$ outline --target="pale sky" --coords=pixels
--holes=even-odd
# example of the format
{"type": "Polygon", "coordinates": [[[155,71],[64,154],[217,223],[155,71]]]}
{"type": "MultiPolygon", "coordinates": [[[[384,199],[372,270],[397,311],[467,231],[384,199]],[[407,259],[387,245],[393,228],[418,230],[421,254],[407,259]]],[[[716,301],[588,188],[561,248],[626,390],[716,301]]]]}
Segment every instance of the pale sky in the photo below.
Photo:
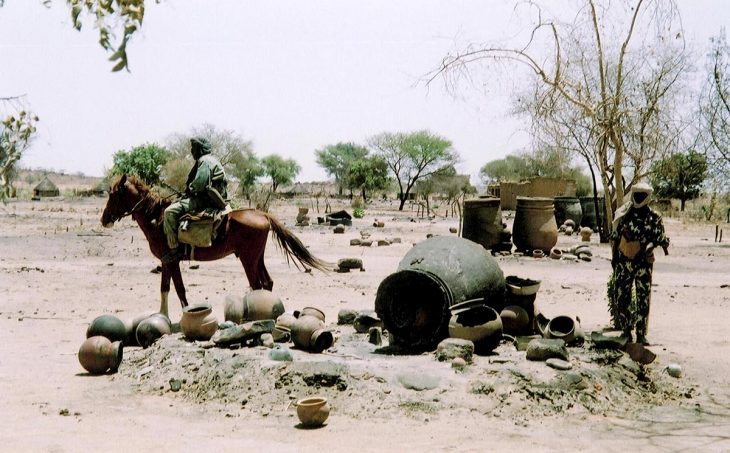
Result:
{"type": "MultiPolygon", "coordinates": [[[[462,157],[459,172],[471,174],[475,184],[480,166],[530,145],[523,125],[508,114],[513,79],[500,79],[479,87],[462,87],[457,98],[447,93],[440,81],[428,88],[418,79],[437,66],[445,54],[468,43],[501,39],[513,32],[519,20],[512,15],[513,0],[388,0],[366,1],[334,0],[163,0],[159,5],[149,0],[142,32],[135,35],[128,48],[131,72],[112,73],[108,55],[97,44],[97,33],[88,25],[82,33],[73,30],[65,1],[57,0],[51,9],[41,6],[41,0],[7,0],[0,10],[0,97],[25,93],[33,111],[40,117],[37,137],[20,164],[99,176],[111,165],[113,152],[147,142],[163,143],[171,133],[184,133],[205,123],[236,131],[251,141],[258,156],[276,153],[296,159],[302,167],[298,181],[326,180],[325,172],[315,163],[314,150],[340,141],[366,142],[367,137],[382,132],[405,132],[426,129],[450,139],[462,157]]],[[[730,23],[729,2],[721,0],[682,0],[680,6],[686,38],[698,48],[697,66],[702,67],[708,38],[730,23]]]]}

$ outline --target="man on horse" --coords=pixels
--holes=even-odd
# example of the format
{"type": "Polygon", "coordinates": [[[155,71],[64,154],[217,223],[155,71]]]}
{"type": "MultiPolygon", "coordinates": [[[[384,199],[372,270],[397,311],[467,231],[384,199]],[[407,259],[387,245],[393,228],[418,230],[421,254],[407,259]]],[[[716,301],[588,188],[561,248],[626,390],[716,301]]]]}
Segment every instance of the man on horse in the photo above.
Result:
{"type": "Polygon", "coordinates": [[[216,210],[224,209],[227,196],[227,181],[223,166],[217,158],[211,154],[211,144],[207,139],[200,137],[190,139],[191,153],[195,162],[188,176],[183,197],[166,208],[164,214],[164,230],[170,251],[162,259],[162,263],[167,264],[178,261],[184,257],[184,248],[178,243],[178,227],[181,216],[188,213],[198,213],[209,209],[216,210]]]}

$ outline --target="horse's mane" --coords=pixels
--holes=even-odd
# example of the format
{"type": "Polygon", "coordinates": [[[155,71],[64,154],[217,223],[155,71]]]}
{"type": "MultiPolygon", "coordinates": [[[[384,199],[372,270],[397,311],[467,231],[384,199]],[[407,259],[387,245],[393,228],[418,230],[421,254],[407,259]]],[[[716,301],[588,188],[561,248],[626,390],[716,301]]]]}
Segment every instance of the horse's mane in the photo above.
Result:
{"type": "MultiPolygon", "coordinates": [[[[140,210],[147,216],[153,216],[161,218],[165,208],[171,204],[171,201],[167,198],[161,197],[156,193],[140,178],[136,175],[127,175],[126,182],[133,186],[146,200],[140,210]]],[[[111,185],[111,190],[112,192],[117,190],[124,175],[120,175],[116,177],[111,185]]]]}

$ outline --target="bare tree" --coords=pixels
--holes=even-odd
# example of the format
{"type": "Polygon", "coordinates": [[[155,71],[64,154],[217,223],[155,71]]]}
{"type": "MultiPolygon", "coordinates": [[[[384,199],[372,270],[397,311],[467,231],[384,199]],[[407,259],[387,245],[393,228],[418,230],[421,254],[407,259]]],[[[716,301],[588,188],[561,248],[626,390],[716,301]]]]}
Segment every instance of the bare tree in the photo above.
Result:
{"type": "Polygon", "coordinates": [[[607,198],[606,214],[609,225],[617,203],[621,203],[631,184],[646,174],[652,160],[672,146],[681,134],[675,122],[680,90],[688,65],[688,58],[675,6],[671,1],[649,0],[598,3],[593,0],[583,0],[570,23],[544,17],[542,8],[535,2],[526,2],[537,17],[526,44],[522,47],[473,45],[463,51],[446,56],[439,67],[429,75],[428,84],[441,75],[448,84],[463,74],[468,76],[479,63],[517,63],[529,69],[535,83],[528,95],[523,94],[516,113],[529,115],[540,139],[552,146],[559,145],[576,151],[586,159],[592,172],[596,169],[607,198]]]}

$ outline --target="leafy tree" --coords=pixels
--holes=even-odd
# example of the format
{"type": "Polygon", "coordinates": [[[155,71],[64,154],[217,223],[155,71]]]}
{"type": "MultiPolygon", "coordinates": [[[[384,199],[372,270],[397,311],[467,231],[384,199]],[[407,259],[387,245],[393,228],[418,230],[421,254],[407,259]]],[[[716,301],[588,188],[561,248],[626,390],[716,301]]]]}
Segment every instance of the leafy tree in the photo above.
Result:
{"type": "Polygon", "coordinates": [[[272,192],[276,192],[279,186],[291,183],[302,168],[292,159],[285,159],[277,154],[271,154],[271,155],[264,157],[261,161],[264,171],[264,175],[268,176],[271,180],[272,188],[272,192]]]}
{"type": "Polygon", "coordinates": [[[326,173],[335,178],[335,181],[338,186],[339,194],[341,195],[350,166],[355,162],[365,158],[369,152],[367,148],[350,142],[345,144],[341,142],[334,145],[328,145],[321,149],[315,151],[316,159],[319,166],[325,169],[326,173]]]}
{"type": "Polygon", "coordinates": [[[501,159],[494,160],[486,163],[480,170],[480,177],[485,184],[504,181],[518,181],[528,177],[533,176],[529,162],[524,156],[511,154],[501,159]]]}
{"type": "Polygon", "coordinates": [[[453,149],[450,141],[426,130],[409,133],[382,133],[369,139],[370,146],[374,148],[377,155],[385,160],[398,185],[400,203],[399,210],[403,210],[406,201],[415,184],[420,178],[424,178],[454,165],[458,159],[458,154],[453,149]]]}
{"type": "Polygon", "coordinates": [[[172,156],[164,165],[162,170],[161,179],[171,188],[182,194],[185,190],[185,185],[189,173],[191,169],[191,164],[188,159],[180,158],[172,156]]]}
{"type": "Polygon", "coordinates": [[[388,164],[384,159],[378,156],[371,156],[356,160],[349,165],[345,178],[345,183],[349,189],[360,190],[363,200],[367,201],[367,192],[380,190],[384,190],[389,186],[388,171],[388,164]]]}
{"type": "Polygon", "coordinates": [[[109,175],[116,175],[124,173],[136,175],[150,185],[159,184],[162,170],[171,155],[167,149],[157,144],[153,143],[135,147],[128,151],[121,150],[116,152],[113,156],[113,165],[109,175]]]}
{"type": "Polygon", "coordinates": [[[243,196],[250,201],[255,188],[255,184],[257,179],[265,174],[265,169],[260,159],[250,151],[246,151],[231,161],[232,168],[231,175],[237,178],[239,182],[239,190],[243,196]]]}
{"type": "Polygon", "coordinates": [[[677,198],[681,201],[680,211],[684,211],[686,200],[697,198],[700,194],[701,187],[707,175],[707,160],[705,156],[692,150],[686,153],[674,153],[655,163],[652,168],[651,183],[658,197],[677,198]]]}
{"type": "Polygon", "coordinates": [[[12,182],[15,174],[15,166],[28,146],[36,129],[38,117],[25,109],[22,103],[22,97],[11,97],[9,98],[0,98],[0,114],[8,114],[0,122],[0,200],[4,200],[10,195],[12,182]]]}

